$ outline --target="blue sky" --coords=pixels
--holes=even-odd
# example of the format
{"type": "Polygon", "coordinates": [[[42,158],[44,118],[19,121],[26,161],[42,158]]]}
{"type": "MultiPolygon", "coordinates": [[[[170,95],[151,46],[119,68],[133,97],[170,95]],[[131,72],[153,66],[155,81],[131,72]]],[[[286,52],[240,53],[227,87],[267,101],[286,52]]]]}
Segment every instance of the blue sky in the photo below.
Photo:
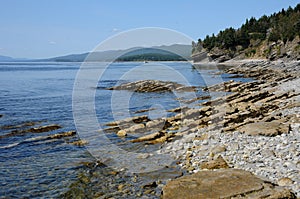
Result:
{"type": "Polygon", "coordinates": [[[5,55],[15,57],[40,58],[50,57],[74,53],[80,53],[90,51],[94,48],[101,42],[114,34],[136,28],[149,27],[159,27],[173,29],[183,33],[196,40],[204,37],[208,34],[217,33],[222,29],[229,27],[237,28],[244,22],[246,18],[254,17],[258,18],[264,14],[269,15],[289,6],[295,7],[300,0],[230,0],[225,1],[219,0],[211,0],[207,1],[193,0],[107,0],[0,0],[0,55],[5,55]]]}

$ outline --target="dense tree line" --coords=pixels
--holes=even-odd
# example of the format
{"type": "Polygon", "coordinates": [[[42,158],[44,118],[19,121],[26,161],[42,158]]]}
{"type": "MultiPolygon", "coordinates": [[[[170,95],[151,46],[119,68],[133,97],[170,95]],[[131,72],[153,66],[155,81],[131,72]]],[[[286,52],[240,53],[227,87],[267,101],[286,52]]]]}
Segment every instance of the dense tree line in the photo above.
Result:
{"type": "Polygon", "coordinates": [[[270,17],[265,15],[257,19],[253,17],[247,20],[240,28],[236,29],[231,27],[221,31],[216,35],[206,36],[203,40],[199,39],[197,44],[193,42],[193,51],[197,51],[200,45],[207,49],[210,50],[215,47],[218,47],[222,49],[236,50],[238,46],[242,49],[249,47],[250,41],[253,40],[260,40],[262,41],[266,39],[269,41],[275,41],[281,40],[285,43],[288,41],[292,41],[296,36],[300,35],[300,3],[294,8],[289,7],[289,8],[285,10],[283,8],[280,12],[272,14],[270,17]]]}

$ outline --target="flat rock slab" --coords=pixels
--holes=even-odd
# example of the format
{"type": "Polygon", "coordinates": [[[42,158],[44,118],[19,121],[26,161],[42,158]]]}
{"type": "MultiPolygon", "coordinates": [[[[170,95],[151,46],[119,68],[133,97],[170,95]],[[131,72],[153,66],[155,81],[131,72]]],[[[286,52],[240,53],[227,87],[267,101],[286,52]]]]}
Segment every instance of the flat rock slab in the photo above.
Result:
{"type": "Polygon", "coordinates": [[[196,88],[192,86],[187,86],[174,82],[169,81],[149,80],[142,80],[140,81],[133,82],[127,83],[121,84],[121,85],[108,88],[108,90],[129,90],[135,92],[170,92],[174,91],[191,92],[195,91],[196,88]]]}
{"type": "Polygon", "coordinates": [[[257,135],[270,136],[274,136],[282,134],[288,134],[290,128],[289,124],[281,123],[283,122],[274,121],[272,122],[259,122],[247,124],[240,129],[241,132],[246,134],[255,136],[257,135]]]}
{"type": "Polygon", "coordinates": [[[201,171],[192,175],[180,177],[180,178],[170,181],[167,184],[163,189],[163,199],[198,199],[203,198],[207,199],[222,198],[271,198],[275,199],[280,198],[296,198],[295,195],[288,190],[281,187],[275,186],[260,179],[249,172],[243,170],[233,169],[220,169],[222,170],[210,171],[201,171]]]}
{"type": "Polygon", "coordinates": [[[149,134],[138,138],[133,140],[130,141],[132,142],[141,142],[153,140],[163,136],[165,134],[161,132],[154,132],[156,133],[149,134]]]}

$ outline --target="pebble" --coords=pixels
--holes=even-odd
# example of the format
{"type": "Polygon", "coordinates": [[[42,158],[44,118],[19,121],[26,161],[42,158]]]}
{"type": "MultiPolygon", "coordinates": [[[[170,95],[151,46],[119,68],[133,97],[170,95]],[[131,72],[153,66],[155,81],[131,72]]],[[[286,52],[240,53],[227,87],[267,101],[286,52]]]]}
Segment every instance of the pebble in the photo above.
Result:
{"type": "Polygon", "coordinates": [[[289,178],[285,177],[278,180],[278,185],[281,186],[288,186],[293,184],[294,182],[289,178]]]}
{"type": "Polygon", "coordinates": [[[206,140],[205,140],[201,143],[204,145],[208,145],[208,141],[206,140]]]}
{"type": "MultiPolygon", "coordinates": [[[[185,158],[188,157],[189,164],[187,164],[186,160],[181,160],[181,165],[189,171],[187,172],[194,173],[200,170],[199,166],[203,162],[214,159],[215,154],[222,155],[231,167],[243,169],[251,172],[278,185],[286,186],[291,189],[300,197],[300,158],[299,154],[300,150],[300,135],[299,128],[300,124],[296,125],[295,124],[291,126],[291,130],[289,134],[284,134],[273,137],[250,136],[237,132],[230,134],[225,134],[218,131],[206,131],[206,129],[201,129],[193,136],[197,137],[206,134],[206,139],[202,140],[196,139],[191,139],[191,136],[187,139],[176,140],[176,144],[171,142],[164,147],[179,146],[181,142],[184,149],[179,149],[177,153],[185,154],[181,157],[185,158]]],[[[167,150],[162,149],[162,151],[167,152],[167,150]]]]}

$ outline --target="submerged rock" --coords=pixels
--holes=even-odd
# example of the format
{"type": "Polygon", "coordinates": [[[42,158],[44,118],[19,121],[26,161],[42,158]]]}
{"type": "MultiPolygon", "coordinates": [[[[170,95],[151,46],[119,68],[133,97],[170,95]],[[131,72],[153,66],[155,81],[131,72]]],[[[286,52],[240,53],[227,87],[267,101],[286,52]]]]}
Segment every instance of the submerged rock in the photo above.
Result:
{"type": "Polygon", "coordinates": [[[187,176],[181,177],[177,179],[169,181],[163,189],[163,199],[179,199],[184,198],[188,199],[211,198],[257,198],[270,198],[277,199],[282,198],[291,199],[295,199],[296,197],[291,191],[282,187],[277,186],[260,179],[249,172],[241,170],[235,169],[220,169],[222,170],[210,171],[201,171],[195,174],[187,176]]]}

